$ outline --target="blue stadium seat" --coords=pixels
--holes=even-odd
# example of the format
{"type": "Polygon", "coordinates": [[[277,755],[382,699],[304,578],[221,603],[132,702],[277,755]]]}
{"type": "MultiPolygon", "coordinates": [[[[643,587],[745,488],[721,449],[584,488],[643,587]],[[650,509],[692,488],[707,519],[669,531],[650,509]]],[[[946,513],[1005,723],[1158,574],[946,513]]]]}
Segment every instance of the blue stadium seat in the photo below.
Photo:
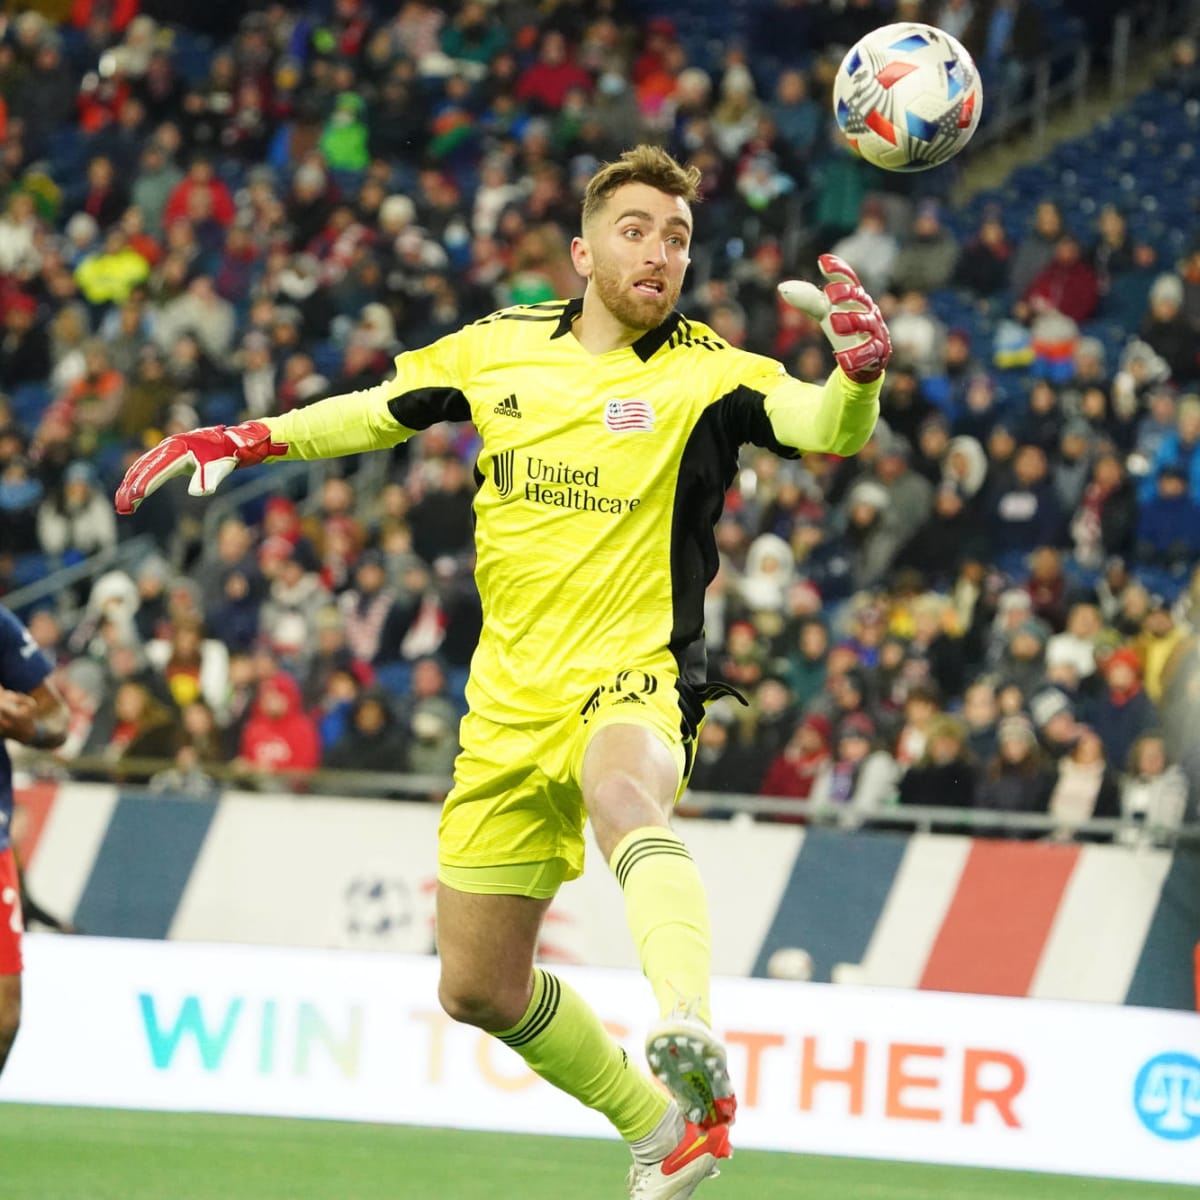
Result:
{"type": "Polygon", "coordinates": [[[408,695],[411,689],[412,665],[405,661],[377,665],[374,669],[377,683],[388,694],[397,697],[402,697],[408,695]]]}
{"type": "Polygon", "coordinates": [[[175,28],[172,49],[172,59],[179,74],[191,85],[202,82],[209,76],[214,49],[211,41],[184,28],[175,28]]]}
{"type": "Polygon", "coordinates": [[[235,424],[239,419],[242,409],[243,399],[237,392],[222,390],[205,392],[200,399],[199,412],[205,424],[235,424]]]}
{"type": "Polygon", "coordinates": [[[28,383],[20,385],[13,390],[10,397],[14,415],[18,423],[30,432],[37,426],[50,403],[52,396],[49,385],[41,383],[28,383]]]}
{"type": "Polygon", "coordinates": [[[14,587],[23,587],[40,581],[50,574],[55,565],[51,557],[40,553],[30,553],[15,556],[12,577],[14,587]]]}
{"type": "Polygon", "coordinates": [[[330,341],[321,341],[312,346],[311,353],[317,371],[331,381],[335,379],[341,374],[343,357],[342,348],[330,341]]]}

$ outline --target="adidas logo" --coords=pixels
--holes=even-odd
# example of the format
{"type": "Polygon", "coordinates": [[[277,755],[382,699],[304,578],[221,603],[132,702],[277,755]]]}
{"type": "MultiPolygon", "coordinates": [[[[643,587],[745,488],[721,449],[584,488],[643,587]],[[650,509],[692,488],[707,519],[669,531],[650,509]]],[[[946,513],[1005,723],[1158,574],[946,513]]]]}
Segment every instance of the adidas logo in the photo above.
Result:
{"type": "Polygon", "coordinates": [[[522,417],[515,394],[511,394],[505,398],[493,409],[494,413],[518,419],[522,419],[522,417]]]}

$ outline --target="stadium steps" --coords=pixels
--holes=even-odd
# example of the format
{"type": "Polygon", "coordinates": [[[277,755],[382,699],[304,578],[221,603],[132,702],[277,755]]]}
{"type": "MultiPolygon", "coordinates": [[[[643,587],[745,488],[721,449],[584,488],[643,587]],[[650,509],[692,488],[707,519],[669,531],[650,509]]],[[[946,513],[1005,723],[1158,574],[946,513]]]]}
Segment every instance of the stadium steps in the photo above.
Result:
{"type": "Polygon", "coordinates": [[[954,205],[963,206],[981,191],[1002,189],[1016,169],[1043,163],[1060,145],[1090,132],[1107,118],[1115,118],[1140,92],[1149,87],[1165,65],[1168,49],[1164,47],[1150,53],[1132,57],[1129,65],[1126,92],[1114,99],[1108,77],[1093,79],[1082,105],[1067,104],[1047,121],[1044,138],[1032,139],[1025,130],[1018,131],[1006,141],[994,143],[979,155],[967,158],[952,195],[954,205]]]}

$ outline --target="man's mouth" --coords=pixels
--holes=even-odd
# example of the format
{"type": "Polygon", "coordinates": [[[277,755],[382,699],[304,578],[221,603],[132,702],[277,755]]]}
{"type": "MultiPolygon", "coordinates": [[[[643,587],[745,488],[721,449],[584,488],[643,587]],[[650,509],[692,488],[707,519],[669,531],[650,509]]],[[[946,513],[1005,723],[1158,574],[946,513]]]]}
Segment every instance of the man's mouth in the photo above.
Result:
{"type": "Polygon", "coordinates": [[[664,292],[664,282],[660,279],[648,278],[635,281],[634,290],[639,291],[642,295],[659,296],[664,292]]]}

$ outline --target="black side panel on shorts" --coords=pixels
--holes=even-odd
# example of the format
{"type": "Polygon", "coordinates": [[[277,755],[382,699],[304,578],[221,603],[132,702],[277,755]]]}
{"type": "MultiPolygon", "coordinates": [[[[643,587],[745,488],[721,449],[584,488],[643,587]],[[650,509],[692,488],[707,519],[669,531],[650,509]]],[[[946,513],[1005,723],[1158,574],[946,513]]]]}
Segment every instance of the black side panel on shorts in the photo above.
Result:
{"type": "Polygon", "coordinates": [[[395,420],[408,429],[419,431],[443,421],[470,421],[471,413],[465,394],[458,389],[447,387],[429,387],[410,390],[389,401],[388,408],[395,420]]]}
{"type": "Polygon", "coordinates": [[[679,665],[681,676],[694,686],[705,683],[707,666],[703,634],[704,591],[717,572],[718,558],[714,528],[723,510],[724,498],[737,473],[739,447],[749,442],[787,458],[799,458],[800,451],[777,442],[764,407],[765,394],[741,385],[711,404],[697,421],[681,455],[672,520],[671,553],[673,617],[670,647],[679,665]]]}

